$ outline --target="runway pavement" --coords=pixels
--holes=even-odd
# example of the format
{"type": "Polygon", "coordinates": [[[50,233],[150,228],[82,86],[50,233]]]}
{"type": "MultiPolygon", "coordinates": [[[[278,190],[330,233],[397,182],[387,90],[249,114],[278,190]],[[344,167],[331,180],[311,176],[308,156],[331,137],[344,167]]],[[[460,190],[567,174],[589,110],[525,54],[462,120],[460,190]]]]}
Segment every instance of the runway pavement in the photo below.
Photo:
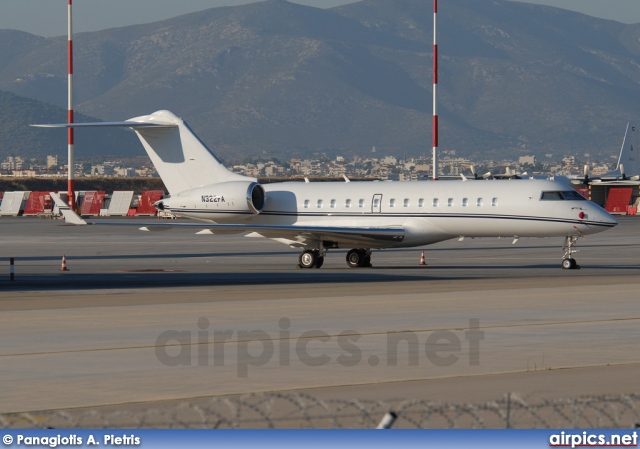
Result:
{"type": "Polygon", "coordinates": [[[375,251],[371,269],[348,269],[344,260],[346,251],[330,251],[322,269],[296,270],[298,251],[270,241],[234,236],[203,236],[180,230],[146,234],[133,228],[61,226],[59,221],[4,217],[0,219],[0,255],[5,272],[0,274],[0,412],[103,406],[126,407],[207,396],[296,389],[327,397],[382,399],[419,398],[458,402],[491,400],[507,392],[544,396],[638,392],[640,325],[639,282],[640,219],[623,216],[615,229],[580,240],[577,259],[583,269],[570,271],[560,269],[562,239],[522,239],[514,246],[509,239],[483,239],[446,242],[424,248],[428,266],[418,266],[421,249],[375,251]],[[8,257],[15,257],[16,282],[9,282],[8,257]],[[59,271],[63,253],[71,272],[59,271]]]}

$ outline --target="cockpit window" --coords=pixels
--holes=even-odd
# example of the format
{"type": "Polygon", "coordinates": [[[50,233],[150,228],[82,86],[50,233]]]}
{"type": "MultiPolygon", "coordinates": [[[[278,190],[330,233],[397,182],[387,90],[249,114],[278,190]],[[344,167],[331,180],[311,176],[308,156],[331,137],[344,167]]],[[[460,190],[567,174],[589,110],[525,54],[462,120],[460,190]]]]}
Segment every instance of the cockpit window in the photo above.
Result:
{"type": "Polygon", "coordinates": [[[561,193],[558,191],[544,191],[546,192],[542,192],[541,200],[552,201],[556,201],[563,200],[561,193]]]}
{"type": "Polygon", "coordinates": [[[575,190],[572,190],[568,191],[563,191],[562,193],[565,200],[586,200],[586,198],[576,191],[575,190]]]}
{"type": "Polygon", "coordinates": [[[585,198],[577,192],[573,190],[567,191],[543,191],[541,196],[541,200],[548,201],[556,201],[569,200],[573,201],[580,200],[585,200],[585,198]]]}

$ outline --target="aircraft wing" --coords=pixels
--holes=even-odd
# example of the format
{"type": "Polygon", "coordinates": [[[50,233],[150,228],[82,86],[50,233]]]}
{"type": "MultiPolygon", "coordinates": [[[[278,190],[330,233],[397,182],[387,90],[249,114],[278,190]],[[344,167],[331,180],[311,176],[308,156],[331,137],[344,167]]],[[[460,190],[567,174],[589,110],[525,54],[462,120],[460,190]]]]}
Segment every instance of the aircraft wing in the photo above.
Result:
{"type": "Polygon", "coordinates": [[[159,222],[151,223],[119,222],[87,222],[70,209],[57,193],[51,192],[52,197],[58,206],[65,219],[65,223],[76,225],[135,226],[144,231],[161,231],[173,228],[193,228],[200,229],[200,233],[220,234],[243,233],[256,233],[265,238],[286,240],[290,244],[294,246],[303,246],[319,242],[332,242],[340,246],[348,246],[353,247],[374,245],[378,243],[399,243],[404,239],[405,233],[403,227],[342,227],[320,226],[288,225],[223,224],[159,222]]]}
{"type": "Polygon", "coordinates": [[[404,239],[405,233],[403,227],[342,227],[320,226],[290,225],[269,225],[235,224],[180,223],[157,223],[139,224],[127,222],[95,222],[88,224],[119,226],[136,226],[145,231],[159,231],[172,228],[184,227],[200,229],[199,235],[204,233],[211,234],[255,233],[263,237],[273,239],[283,239],[293,246],[304,246],[322,241],[335,243],[339,246],[346,246],[353,247],[374,245],[378,243],[399,243],[404,239]]]}

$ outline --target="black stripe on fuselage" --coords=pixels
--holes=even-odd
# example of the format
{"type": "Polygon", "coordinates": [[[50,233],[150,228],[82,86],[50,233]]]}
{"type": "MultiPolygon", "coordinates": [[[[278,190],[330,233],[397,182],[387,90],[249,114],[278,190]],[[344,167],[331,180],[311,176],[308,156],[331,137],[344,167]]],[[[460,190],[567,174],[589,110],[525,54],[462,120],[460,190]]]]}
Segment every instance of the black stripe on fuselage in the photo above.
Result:
{"type": "MultiPolygon", "coordinates": [[[[540,221],[538,222],[561,223],[606,227],[615,227],[616,223],[599,222],[583,220],[556,218],[554,217],[544,217],[513,215],[461,214],[443,214],[433,213],[411,214],[394,214],[374,213],[368,212],[359,214],[339,212],[331,213],[302,213],[270,211],[260,213],[261,216],[313,217],[350,218],[376,217],[389,218],[467,218],[503,220],[540,221]]],[[[170,212],[178,214],[211,214],[228,215],[232,214],[245,216],[254,214],[248,211],[221,211],[190,209],[171,209],[170,212]]]]}

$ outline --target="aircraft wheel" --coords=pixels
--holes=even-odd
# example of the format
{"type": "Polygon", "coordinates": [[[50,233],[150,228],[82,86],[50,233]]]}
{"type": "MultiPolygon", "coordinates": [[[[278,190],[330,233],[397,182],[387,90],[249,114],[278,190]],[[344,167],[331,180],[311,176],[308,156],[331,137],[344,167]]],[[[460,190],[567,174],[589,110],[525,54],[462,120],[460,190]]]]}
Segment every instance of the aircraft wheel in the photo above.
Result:
{"type": "Polygon", "coordinates": [[[371,255],[367,253],[366,249],[352,249],[347,253],[346,260],[349,267],[371,267],[371,255]]]}
{"type": "Polygon", "coordinates": [[[323,264],[324,260],[324,257],[322,256],[318,256],[315,263],[315,268],[321,268],[323,264]]]}
{"type": "Polygon", "coordinates": [[[318,257],[318,253],[312,250],[305,250],[300,254],[299,259],[299,264],[301,268],[311,268],[315,266],[317,262],[318,257]]]}
{"type": "Polygon", "coordinates": [[[363,251],[359,249],[351,249],[347,254],[346,259],[348,266],[353,268],[362,266],[363,260],[365,256],[363,251]]]}
{"type": "Polygon", "coordinates": [[[576,269],[577,267],[577,262],[574,260],[576,259],[563,259],[562,264],[562,268],[565,269],[576,269]]]}

